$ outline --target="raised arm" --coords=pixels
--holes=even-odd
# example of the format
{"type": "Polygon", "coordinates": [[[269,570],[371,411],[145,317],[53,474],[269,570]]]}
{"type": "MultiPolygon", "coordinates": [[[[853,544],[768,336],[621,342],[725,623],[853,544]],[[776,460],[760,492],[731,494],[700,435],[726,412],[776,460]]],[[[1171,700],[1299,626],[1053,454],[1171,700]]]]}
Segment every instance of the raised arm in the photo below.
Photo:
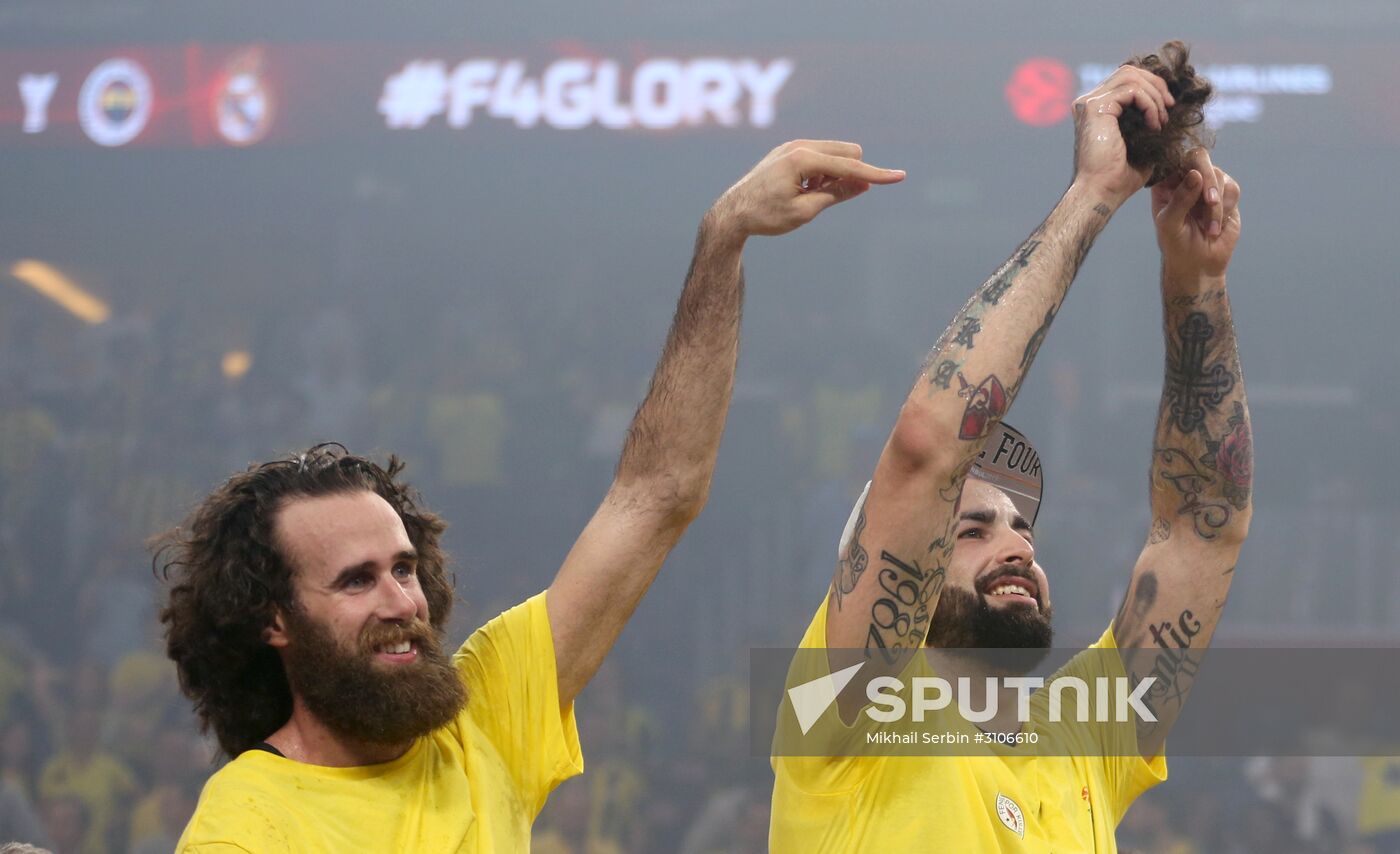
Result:
{"type": "Polygon", "coordinates": [[[1252,443],[1249,415],[1226,287],[1226,269],[1240,233],[1239,185],[1211,163],[1205,151],[1196,151],[1187,175],[1153,187],[1153,212],[1163,263],[1161,280],[1166,357],[1165,383],[1153,443],[1150,476],[1152,526],[1113,629],[1131,680],[1157,677],[1144,699],[1159,721],[1139,725],[1139,749],[1145,758],[1156,756],[1181,710],[1220,617],[1251,517],[1252,443]]]}
{"type": "Polygon", "coordinates": [[[801,226],[830,205],[858,196],[872,185],[902,181],[903,172],[877,168],[861,161],[861,147],[849,142],[795,141],[776,148],[717,201],[702,221],[691,265],[668,336],[648,392],[632,421],[612,485],[603,501],[569,553],[547,593],[547,608],[556,651],[561,705],[567,705],[594,674],[669,553],[706,500],[730,398],[737,356],[743,284],[741,252],[749,235],[780,235],[801,226]]]}
{"type": "Polygon", "coordinates": [[[1149,127],[1160,128],[1172,99],[1161,79],[1138,68],[1122,67],[1097,88],[1075,101],[1075,162],[1073,183],[1045,220],[986,282],[977,288],[940,337],[909,394],[877,464],[868,495],[840,555],[831,587],[826,640],[832,648],[861,648],[892,661],[895,650],[922,647],[935,609],[953,549],[954,509],[964,481],[986,437],[1014,400],[1079,268],[1095,240],[1119,206],[1144,185],[1148,173],[1129,166],[1117,119],[1126,110],[1141,110],[1149,127]]]}

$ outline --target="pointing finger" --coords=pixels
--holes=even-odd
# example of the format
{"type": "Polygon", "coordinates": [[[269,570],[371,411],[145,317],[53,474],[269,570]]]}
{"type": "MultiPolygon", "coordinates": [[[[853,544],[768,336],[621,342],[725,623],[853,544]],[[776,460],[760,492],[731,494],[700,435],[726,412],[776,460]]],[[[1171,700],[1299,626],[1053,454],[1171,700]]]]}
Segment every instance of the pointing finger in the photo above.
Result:
{"type": "Polygon", "coordinates": [[[798,168],[803,179],[808,179],[818,176],[827,176],[842,179],[854,179],[876,184],[893,184],[903,180],[906,176],[904,170],[885,169],[850,158],[820,153],[811,149],[800,149],[794,153],[794,163],[798,168]]]}

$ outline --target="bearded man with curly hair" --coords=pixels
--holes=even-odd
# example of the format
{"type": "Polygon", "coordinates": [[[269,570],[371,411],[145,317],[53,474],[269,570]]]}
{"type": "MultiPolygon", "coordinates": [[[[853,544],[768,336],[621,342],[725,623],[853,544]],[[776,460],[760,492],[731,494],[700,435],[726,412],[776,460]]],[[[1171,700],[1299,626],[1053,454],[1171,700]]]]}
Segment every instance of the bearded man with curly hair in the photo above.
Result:
{"type": "Polygon", "coordinates": [[[399,478],[403,465],[392,456],[384,468],[333,443],[237,473],[205,499],[184,524],[161,539],[155,562],[171,585],[163,616],[169,653],[202,724],[231,761],[210,778],[178,846],[182,852],[513,852],[529,850],[530,826],[555,785],[583,769],[573,712],[574,698],[599,667],[666,557],[705,503],[733,383],[743,287],[741,253],[748,236],[785,234],[875,184],[897,183],[904,174],[863,163],[859,145],[835,142],[792,142],[776,149],[716,202],[702,221],[691,267],[652,384],[631,425],[611,487],[546,591],[507,611],[473,634],[452,657],[445,654],[443,632],[454,595],[439,538],[445,527],[399,478]]]}

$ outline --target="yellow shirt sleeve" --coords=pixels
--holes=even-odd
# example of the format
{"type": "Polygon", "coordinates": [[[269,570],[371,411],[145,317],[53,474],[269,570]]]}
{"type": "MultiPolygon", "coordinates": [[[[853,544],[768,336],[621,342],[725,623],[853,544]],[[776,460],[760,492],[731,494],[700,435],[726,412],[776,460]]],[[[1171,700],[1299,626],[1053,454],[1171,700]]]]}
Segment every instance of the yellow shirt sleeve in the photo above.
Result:
{"type": "Polygon", "coordinates": [[[467,714],[479,730],[495,745],[524,802],[538,814],[550,792],[564,780],[583,771],[583,761],[572,705],[560,709],[554,644],[546,610],[546,593],[542,592],[498,616],[470,636],[453,659],[466,683],[468,695],[467,714]]]}
{"type": "MultiPolygon", "coordinates": [[[[1107,723],[1063,730],[1093,740],[1081,746],[1082,754],[1100,764],[1107,791],[1112,799],[1111,803],[1113,823],[1117,824],[1134,800],[1147,790],[1167,779],[1167,764],[1164,752],[1146,761],[1138,752],[1136,729],[1131,722],[1121,724],[1107,723]]],[[[1126,676],[1110,625],[1095,643],[1069,661],[1051,677],[1078,676],[1087,682],[1100,677],[1113,679],[1126,676]]],[[[1033,714],[1044,720],[1049,716],[1044,712],[1045,692],[1040,690],[1032,700],[1033,714]]]]}

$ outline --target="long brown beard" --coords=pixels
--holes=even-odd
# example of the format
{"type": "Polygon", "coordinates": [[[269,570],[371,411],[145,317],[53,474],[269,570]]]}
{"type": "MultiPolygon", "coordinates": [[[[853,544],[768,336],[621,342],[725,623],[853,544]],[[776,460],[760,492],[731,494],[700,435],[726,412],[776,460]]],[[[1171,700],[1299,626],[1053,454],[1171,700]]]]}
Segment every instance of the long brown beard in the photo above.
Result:
{"type": "Polygon", "coordinates": [[[315,717],[335,733],[352,740],[379,745],[394,745],[406,743],[450,722],[463,709],[467,698],[463,680],[442,648],[442,631],[416,619],[407,624],[373,623],[360,634],[355,651],[347,653],[326,627],[298,610],[285,614],[291,643],[285,650],[284,660],[291,688],[315,717]],[[386,667],[374,663],[375,648],[397,640],[411,640],[417,649],[417,659],[410,664],[386,667]]]}

